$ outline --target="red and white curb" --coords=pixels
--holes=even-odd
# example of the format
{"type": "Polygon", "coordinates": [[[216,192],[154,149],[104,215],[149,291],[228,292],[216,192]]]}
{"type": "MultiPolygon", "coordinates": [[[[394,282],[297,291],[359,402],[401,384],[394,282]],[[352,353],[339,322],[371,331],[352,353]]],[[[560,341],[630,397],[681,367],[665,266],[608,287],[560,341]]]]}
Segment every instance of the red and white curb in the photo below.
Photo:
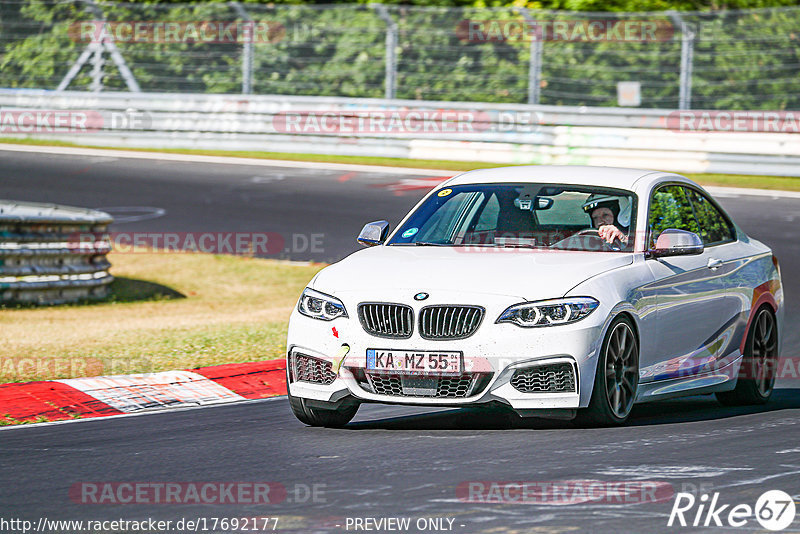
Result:
{"type": "Polygon", "coordinates": [[[282,359],[238,364],[230,364],[186,370],[133,375],[103,376],[0,385],[0,420],[9,423],[32,421],[55,421],[129,414],[173,408],[193,407],[265,398],[286,394],[285,361],[282,359]]]}

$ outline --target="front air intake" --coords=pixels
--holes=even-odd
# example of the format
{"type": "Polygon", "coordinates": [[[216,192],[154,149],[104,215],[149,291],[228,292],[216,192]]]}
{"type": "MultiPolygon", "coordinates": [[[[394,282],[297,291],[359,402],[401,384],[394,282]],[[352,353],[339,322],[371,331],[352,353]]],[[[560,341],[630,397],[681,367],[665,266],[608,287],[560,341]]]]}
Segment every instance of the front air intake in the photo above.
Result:
{"type": "Polygon", "coordinates": [[[298,353],[293,355],[292,362],[294,369],[293,375],[296,381],[300,381],[324,385],[330,385],[336,378],[336,374],[332,368],[332,363],[321,359],[316,358],[303,354],[298,353]]]}
{"type": "Polygon", "coordinates": [[[528,367],[516,370],[512,376],[510,383],[516,390],[525,393],[568,393],[576,392],[576,385],[574,367],[570,363],[562,362],[528,367]]]}

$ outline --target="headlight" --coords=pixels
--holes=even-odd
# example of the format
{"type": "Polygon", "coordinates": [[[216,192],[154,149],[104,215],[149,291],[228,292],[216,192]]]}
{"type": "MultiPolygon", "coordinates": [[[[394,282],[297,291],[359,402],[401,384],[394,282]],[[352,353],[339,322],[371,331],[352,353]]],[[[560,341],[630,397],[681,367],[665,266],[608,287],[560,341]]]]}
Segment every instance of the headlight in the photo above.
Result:
{"type": "Polygon", "coordinates": [[[339,317],[348,317],[346,310],[342,302],[338,299],[334,297],[314,290],[309,288],[306,288],[300,298],[298,305],[298,311],[302,314],[313,318],[330,321],[339,317]]]}
{"type": "Polygon", "coordinates": [[[538,327],[572,323],[581,320],[590,314],[600,304],[596,299],[589,297],[575,297],[569,298],[541,301],[514,305],[505,310],[497,320],[497,323],[509,322],[524,327],[538,327]]]}

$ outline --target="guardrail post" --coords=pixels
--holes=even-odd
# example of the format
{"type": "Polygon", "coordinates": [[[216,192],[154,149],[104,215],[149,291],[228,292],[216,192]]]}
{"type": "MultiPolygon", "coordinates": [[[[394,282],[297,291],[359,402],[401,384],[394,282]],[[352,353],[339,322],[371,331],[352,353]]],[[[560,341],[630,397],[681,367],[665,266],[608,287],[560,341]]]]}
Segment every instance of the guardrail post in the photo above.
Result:
{"type": "Polygon", "coordinates": [[[530,53],[528,75],[528,104],[538,105],[540,103],[541,87],[541,78],[543,54],[543,44],[542,40],[544,36],[539,34],[535,31],[537,27],[535,20],[526,9],[516,8],[516,11],[523,16],[528,27],[527,34],[531,38],[530,47],[530,53]]]}
{"type": "Polygon", "coordinates": [[[686,23],[678,12],[670,12],[670,16],[675,24],[680,28],[681,34],[681,58],[679,88],[679,109],[684,110],[691,108],[692,74],[693,68],[693,59],[694,43],[696,34],[689,25],[686,23]]]}
{"type": "MultiPolygon", "coordinates": [[[[142,92],[133,74],[110,36],[101,42],[91,42],[73,65],[57,87],[56,91],[64,91],[93,53],[95,54],[95,68],[97,68],[97,63],[102,60],[102,52],[104,48],[107,51],[117,67],[130,92],[142,92]]],[[[100,21],[105,21],[105,17],[99,7],[91,0],[83,0],[86,4],[89,11],[100,21]]],[[[100,89],[94,89],[93,87],[97,85],[95,71],[93,71],[92,91],[99,91],[103,88],[100,84],[100,89]]]]}
{"type": "Polygon", "coordinates": [[[254,28],[252,23],[253,21],[248,12],[237,2],[230,2],[229,4],[237,13],[241,18],[249,23],[249,31],[245,31],[245,38],[242,51],[242,94],[252,94],[253,51],[254,28]]]}
{"type": "Polygon", "coordinates": [[[96,46],[92,58],[92,69],[91,74],[92,80],[90,84],[90,90],[93,92],[98,92],[102,91],[103,87],[104,66],[103,49],[101,46],[96,46]]]}
{"type": "Polygon", "coordinates": [[[83,66],[94,52],[96,47],[95,43],[92,43],[86,47],[77,60],[72,65],[57,87],[55,91],[61,91],[65,90],[83,66]]]}
{"type": "Polygon", "coordinates": [[[385,79],[385,99],[394,99],[396,96],[397,74],[397,62],[396,58],[397,38],[397,25],[389,13],[385,5],[381,4],[370,4],[370,7],[376,10],[381,19],[387,24],[386,40],[385,79]]]}
{"type": "MultiPolygon", "coordinates": [[[[118,69],[129,90],[133,92],[142,92],[134,76],[115,44],[112,38],[109,37],[102,42],[102,45],[108,52],[118,69]]],[[[93,0],[85,0],[89,9],[98,19],[105,21],[105,17],[103,13],[93,0]]]]}

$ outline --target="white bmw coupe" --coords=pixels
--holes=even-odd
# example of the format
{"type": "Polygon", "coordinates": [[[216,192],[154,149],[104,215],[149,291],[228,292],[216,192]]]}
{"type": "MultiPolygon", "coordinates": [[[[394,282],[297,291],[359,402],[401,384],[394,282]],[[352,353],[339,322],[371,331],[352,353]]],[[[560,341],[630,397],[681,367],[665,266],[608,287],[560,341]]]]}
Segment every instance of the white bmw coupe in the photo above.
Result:
{"type": "Polygon", "coordinates": [[[363,402],[432,406],[504,406],[523,416],[576,418],[584,425],[624,424],[634,404],[685,395],[714,393],[722,404],[766,403],[773,389],[782,333],[784,299],[778,260],[767,246],[747,236],[702,188],[685,177],[669,173],[615,168],[562,166],[520,166],[467,172],[451,178],[425,196],[391,233],[386,220],[366,224],[357,240],[368,247],[320,271],[305,289],[290,319],[287,346],[288,395],[293,413],[304,423],[315,426],[347,425],[363,402]]]}

